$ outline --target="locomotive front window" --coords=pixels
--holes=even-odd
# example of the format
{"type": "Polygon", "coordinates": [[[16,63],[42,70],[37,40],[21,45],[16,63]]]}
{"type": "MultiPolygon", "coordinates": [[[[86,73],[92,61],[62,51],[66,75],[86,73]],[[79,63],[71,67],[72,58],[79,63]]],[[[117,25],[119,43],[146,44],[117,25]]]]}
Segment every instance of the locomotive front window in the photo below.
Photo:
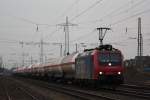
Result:
{"type": "Polygon", "coordinates": [[[110,54],[110,61],[113,62],[119,62],[120,60],[120,55],[118,54],[110,54]]]}
{"type": "Polygon", "coordinates": [[[113,65],[120,65],[121,63],[121,58],[120,54],[115,53],[111,53],[110,56],[110,61],[112,64],[113,65]]]}
{"type": "Polygon", "coordinates": [[[99,55],[99,59],[100,65],[108,65],[108,63],[111,63],[112,66],[119,65],[121,64],[121,55],[116,53],[102,53],[99,55]]]}
{"type": "Polygon", "coordinates": [[[109,57],[110,59],[109,54],[101,54],[99,58],[100,60],[100,62],[105,63],[109,62],[109,57]]]}

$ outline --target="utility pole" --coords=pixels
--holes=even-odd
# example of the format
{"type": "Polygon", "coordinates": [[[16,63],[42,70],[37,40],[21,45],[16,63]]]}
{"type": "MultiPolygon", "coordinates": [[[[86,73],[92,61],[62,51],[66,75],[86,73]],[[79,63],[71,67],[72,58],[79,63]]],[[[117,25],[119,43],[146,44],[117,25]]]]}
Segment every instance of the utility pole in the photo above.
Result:
{"type": "Polygon", "coordinates": [[[41,36],[40,48],[41,49],[40,56],[40,63],[43,64],[43,54],[44,56],[43,51],[43,38],[41,36]]]}
{"type": "Polygon", "coordinates": [[[69,55],[69,26],[77,26],[77,24],[75,24],[69,23],[68,18],[69,17],[66,17],[66,22],[61,24],[57,24],[60,26],[63,26],[64,27],[65,37],[65,46],[64,55],[69,55]]]}
{"type": "MultiPolygon", "coordinates": [[[[44,56],[43,51],[44,51],[43,48],[43,43],[44,45],[43,38],[43,34],[41,33],[40,48],[40,63],[43,64],[43,54],[44,56]]],[[[39,29],[38,24],[36,24],[37,28],[36,27],[36,32],[39,32],[39,29]]]]}
{"type": "Polygon", "coordinates": [[[110,30],[110,28],[102,27],[97,28],[98,32],[99,30],[99,35],[100,45],[103,45],[103,40],[106,34],[107,30],[110,30]]]}
{"type": "Polygon", "coordinates": [[[22,68],[24,65],[24,49],[23,51],[24,46],[24,42],[22,41],[20,41],[19,44],[21,44],[22,50],[22,68]]]}
{"type": "Polygon", "coordinates": [[[34,64],[33,63],[33,59],[31,55],[31,61],[30,65],[34,64]]]}
{"type": "Polygon", "coordinates": [[[60,55],[62,58],[62,42],[60,45],[60,55]]]}
{"type": "Polygon", "coordinates": [[[45,63],[47,63],[47,56],[45,54],[45,63]]]}
{"type": "Polygon", "coordinates": [[[0,57],[0,72],[2,70],[3,66],[3,60],[1,56],[0,57]]]}
{"type": "MultiPolygon", "coordinates": [[[[24,44],[27,45],[39,45],[40,49],[39,59],[41,64],[44,63],[44,45],[59,45],[60,47],[60,56],[62,56],[62,48],[63,44],[61,43],[54,43],[44,42],[43,40],[43,36],[41,36],[41,38],[40,42],[33,42],[35,41],[27,42],[20,42],[21,45],[22,43],[22,48],[24,44]]],[[[23,62],[24,62],[24,61],[23,60],[23,62]]]]}
{"type": "Polygon", "coordinates": [[[143,56],[143,39],[141,31],[141,18],[139,16],[138,21],[138,41],[137,39],[138,43],[137,56],[143,56]]]}
{"type": "Polygon", "coordinates": [[[23,42],[27,45],[38,45],[40,48],[40,52],[39,57],[40,63],[41,63],[45,62],[43,61],[44,51],[44,45],[48,45],[51,44],[43,41],[43,37],[41,35],[41,39],[40,42],[32,42],[34,41],[30,42],[23,42]]]}
{"type": "Polygon", "coordinates": [[[76,50],[76,54],[78,51],[78,46],[76,42],[75,46],[76,50]]]}
{"type": "Polygon", "coordinates": [[[62,49],[63,43],[51,43],[54,45],[59,45],[60,47],[60,57],[64,56],[62,54],[62,49]]]}

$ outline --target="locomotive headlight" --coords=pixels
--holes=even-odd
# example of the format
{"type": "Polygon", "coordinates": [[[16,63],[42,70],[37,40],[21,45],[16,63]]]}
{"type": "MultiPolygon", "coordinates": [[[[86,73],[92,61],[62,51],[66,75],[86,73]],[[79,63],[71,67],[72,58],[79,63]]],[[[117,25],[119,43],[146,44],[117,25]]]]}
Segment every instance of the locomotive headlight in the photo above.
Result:
{"type": "Polygon", "coordinates": [[[99,72],[100,75],[104,74],[102,73],[104,72],[99,72]]]}
{"type": "Polygon", "coordinates": [[[107,64],[110,66],[113,64],[109,63],[107,64]]]}
{"type": "Polygon", "coordinates": [[[119,76],[121,73],[122,72],[118,72],[119,76]]]}

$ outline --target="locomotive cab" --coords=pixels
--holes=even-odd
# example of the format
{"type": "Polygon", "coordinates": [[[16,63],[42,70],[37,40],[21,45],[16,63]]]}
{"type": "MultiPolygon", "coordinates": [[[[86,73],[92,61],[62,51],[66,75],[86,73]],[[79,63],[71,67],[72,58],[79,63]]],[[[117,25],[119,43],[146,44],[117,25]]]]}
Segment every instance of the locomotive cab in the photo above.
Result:
{"type": "Polygon", "coordinates": [[[111,83],[119,84],[123,83],[123,57],[120,51],[117,49],[112,48],[112,46],[110,45],[103,45],[99,47],[98,48],[85,50],[82,54],[81,52],[76,59],[75,64],[75,72],[76,70],[75,78],[80,80],[82,81],[86,81],[85,83],[89,82],[93,82],[97,84],[102,83],[106,84],[109,83],[113,84],[111,83]]]}
{"type": "Polygon", "coordinates": [[[110,45],[104,45],[100,47],[99,48],[99,49],[95,51],[94,58],[94,74],[95,72],[94,77],[95,79],[100,81],[101,83],[105,82],[110,83],[123,83],[123,57],[120,51],[116,49],[112,48],[112,46],[110,45]]]}

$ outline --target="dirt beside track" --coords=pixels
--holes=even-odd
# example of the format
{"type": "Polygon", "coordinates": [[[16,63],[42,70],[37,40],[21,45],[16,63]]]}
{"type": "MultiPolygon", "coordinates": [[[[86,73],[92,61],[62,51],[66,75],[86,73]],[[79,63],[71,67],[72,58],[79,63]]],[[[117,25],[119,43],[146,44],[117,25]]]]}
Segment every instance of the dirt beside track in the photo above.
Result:
{"type": "Polygon", "coordinates": [[[0,81],[1,85],[0,90],[0,100],[80,100],[78,99],[68,95],[59,93],[55,91],[53,91],[49,89],[44,88],[36,86],[37,85],[30,84],[26,82],[19,80],[18,80],[14,78],[9,76],[9,77],[0,76],[0,81]],[[29,96],[32,95],[37,99],[35,99],[29,96]],[[26,94],[24,91],[24,90],[27,92],[26,94]],[[23,91],[21,90],[22,88],[23,90],[23,91]],[[30,95],[28,95],[29,93],[30,95]]]}
{"type": "Polygon", "coordinates": [[[125,68],[125,72],[124,75],[125,79],[125,83],[129,84],[142,85],[150,85],[150,75],[144,73],[137,70],[137,69],[131,67],[129,68],[125,68]]]}

